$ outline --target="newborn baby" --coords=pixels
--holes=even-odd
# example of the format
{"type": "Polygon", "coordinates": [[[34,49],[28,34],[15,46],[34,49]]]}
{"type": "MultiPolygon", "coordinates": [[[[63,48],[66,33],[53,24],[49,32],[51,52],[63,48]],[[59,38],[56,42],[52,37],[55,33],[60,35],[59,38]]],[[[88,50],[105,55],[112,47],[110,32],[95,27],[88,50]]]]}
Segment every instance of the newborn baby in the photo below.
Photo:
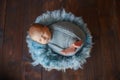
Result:
{"type": "MultiPolygon", "coordinates": [[[[83,43],[83,41],[85,37],[83,34],[83,31],[82,33],[80,29],[80,31],[82,35],[81,38],[79,38],[73,34],[68,34],[70,33],[74,33],[69,31],[71,30],[67,30],[70,29],[64,26],[67,26],[68,22],[60,22],[49,26],[45,26],[41,24],[37,23],[32,24],[28,32],[28,33],[32,40],[33,40],[41,44],[45,44],[44,45],[48,44],[48,45],[51,49],[57,53],[64,55],[69,55],[74,54],[77,50],[77,49],[82,47],[83,43]],[[63,27],[62,27],[58,25],[63,25],[63,27]]],[[[68,25],[68,26],[72,27],[69,25],[68,25]]]]}

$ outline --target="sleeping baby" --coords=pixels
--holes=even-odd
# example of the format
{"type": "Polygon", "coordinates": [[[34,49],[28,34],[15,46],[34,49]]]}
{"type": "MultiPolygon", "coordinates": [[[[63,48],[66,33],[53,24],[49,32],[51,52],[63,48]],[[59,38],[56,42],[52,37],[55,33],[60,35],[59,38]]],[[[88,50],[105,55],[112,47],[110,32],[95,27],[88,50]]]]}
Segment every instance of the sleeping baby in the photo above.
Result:
{"type": "Polygon", "coordinates": [[[40,44],[47,45],[55,52],[62,55],[71,55],[75,54],[78,50],[79,49],[83,46],[85,38],[84,32],[82,32],[82,30],[74,24],[69,22],[58,22],[56,23],[55,23],[51,25],[46,26],[38,23],[33,23],[29,29],[28,33],[31,39],[39,43],[40,44]]]}

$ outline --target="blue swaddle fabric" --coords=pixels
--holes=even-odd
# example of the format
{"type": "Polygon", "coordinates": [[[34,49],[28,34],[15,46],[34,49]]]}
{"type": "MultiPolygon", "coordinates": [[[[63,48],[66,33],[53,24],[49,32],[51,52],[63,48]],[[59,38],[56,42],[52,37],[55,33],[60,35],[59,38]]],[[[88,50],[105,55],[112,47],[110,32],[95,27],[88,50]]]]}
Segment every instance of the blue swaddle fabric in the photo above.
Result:
{"type": "Polygon", "coordinates": [[[48,44],[51,49],[55,52],[65,56],[71,56],[75,54],[82,46],[77,50],[73,53],[66,54],[62,54],[61,51],[71,46],[71,44],[72,44],[77,41],[80,40],[82,40],[84,43],[85,37],[85,35],[83,31],[76,25],[70,22],[62,21],[63,22],[58,22],[53,24],[49,26],[48,27],[53,31],[51,31],[53,36],[51,41],[48,43],[50,44],[48,44]]]}
{"type": "MultiPolygon", "coordinates": [[[[65,70],[69,68],[72,69],[76,70],[83,67],[81,66],[86,62],[86,58],[90,57],[90,53],[92,46],[92,37],[90,33],[90,32],[86,26],[86,25],[83,21],[81,17],[77,17],[72,14],[73,13],[67,13],[64,9],[62,10],[48,11],[37,17],[37,20],[36,18],[35,23],[38,23],[49,26],[51,29],[53,28],[55,32],[53,33],[56,34],[60,34],[56,31],[58,30],[63,32],[65,33],[61,33],[65,36],[70,35],[65,39],[66,38],[61,38],[66,40],[66,42],[65,40],[66,45],[60,44],[62,46],[57,47],[53,44],[55,44],[55,42],[54,40],[50,42],[51,43],[47,45],[43,45],[38,43],[34,41],[27,35],[26,40],[26,41],[28,45],[29,51],[34,62],[31,64],[34,66],[39,65],[39,64],[43,66],[46,70],[50,70],[54,69],[59,70],[65,70]],[[82,47],[80,47],[74,55],[70,56],[66,56],[59,54],[58,53],[56,50],[60,51],[60,49],[64,48],[68,46],[77,39],[79,39],[83,40],[84,44],[82,47]],[[73,25],[74,25],[74,27],[70,26],[73,25]],[[56,49],[55,51],[54,48],[56,49]],[[62,23],[62,27],[61,25],[62,23]],[[68,26],[69,24],[69,28],[68,26]],[[70,39],[72,40],[69,40],[70,39]]],[[[58,36],[57,38],[55,34],[55,38],[60,40],[58,36]]]]}

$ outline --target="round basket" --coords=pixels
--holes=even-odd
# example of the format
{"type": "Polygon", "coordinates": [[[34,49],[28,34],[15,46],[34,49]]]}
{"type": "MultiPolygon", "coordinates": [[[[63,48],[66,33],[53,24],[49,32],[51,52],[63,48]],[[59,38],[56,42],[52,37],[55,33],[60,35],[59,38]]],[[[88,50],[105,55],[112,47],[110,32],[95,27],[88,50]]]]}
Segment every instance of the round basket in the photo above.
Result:
{"type": "Polygon", "coordinates": [[[45,25],[50,25],[56,23],[56,22],[65,21],[72,23],[78,26],[79,26],[79,27],[84,33],[86,37],[85,42],[84,40],[84,45],[82,47],[78,52],[77,50],[77,53],[71,56],[66,56],[58,54],[52,50],[51,49],[48,45],[45,45],[39,44],[31,39],[29,36],[28,34],[26,38],[27,45],[28,43],[29,53],[30,53],[32,58],[34,62],[32,62],[32,65],[35,66],[40,64],[41,65],[47,70],[49,71],[50,70],[54,69],[58,70],[62,70],[66,71],[65,70],[70,68],[71,69],[78,70],[76,69],[82,68],[82,65],[86,62],[86,58],[90,57],[90,53],[92,46],[92,37],[90,33],[90,32],[86,26],[86,24],[84,23],[82,18],[81,17],[77,17],[73,14],[70,11],[69,13],[67,12],[63,9],[63,10],[48,11],[37,17],[37,20],[36,18],[35,23],[39,23],[45,25]]]}

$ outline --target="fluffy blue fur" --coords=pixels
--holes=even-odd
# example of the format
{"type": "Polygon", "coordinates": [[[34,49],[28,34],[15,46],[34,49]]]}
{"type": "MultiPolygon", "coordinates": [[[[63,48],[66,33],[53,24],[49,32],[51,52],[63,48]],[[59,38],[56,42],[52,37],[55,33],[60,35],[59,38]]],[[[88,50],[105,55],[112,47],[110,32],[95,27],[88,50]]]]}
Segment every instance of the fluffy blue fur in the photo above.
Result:
{"type": "Polygon", "coordinates": [[[64,9],[62,10],[48,11],[45,13],[44,13],[40,16],[38,16],[35,22],[36,23],[45,24],[43,25],[48,25],[61,21],[68,21],[77,25],[83,30],[86,36],[86,40],[84,45],[75,55],[71,56],[63,56],[52,51],[48,46],[49,45],[42,45],[30,39],[29,34],[26,39],[31,56],[34,61],[32,64],[34,66],[39,65],[39,64],[43,66],[47,71],[48,69],[48,71],[53,69],[60,70],[64,70],[64,71],[69,68],[72,69],[76,70],[83,67],[81,66],[86,62],[86,58],[90,57],[90,53],[92,46],[92,37],[90,33],[90,32],[86,26],[86,25],[83,21],[81,17],[77,17],[71,13],[69,12],[68,14],[64,9]]]}

